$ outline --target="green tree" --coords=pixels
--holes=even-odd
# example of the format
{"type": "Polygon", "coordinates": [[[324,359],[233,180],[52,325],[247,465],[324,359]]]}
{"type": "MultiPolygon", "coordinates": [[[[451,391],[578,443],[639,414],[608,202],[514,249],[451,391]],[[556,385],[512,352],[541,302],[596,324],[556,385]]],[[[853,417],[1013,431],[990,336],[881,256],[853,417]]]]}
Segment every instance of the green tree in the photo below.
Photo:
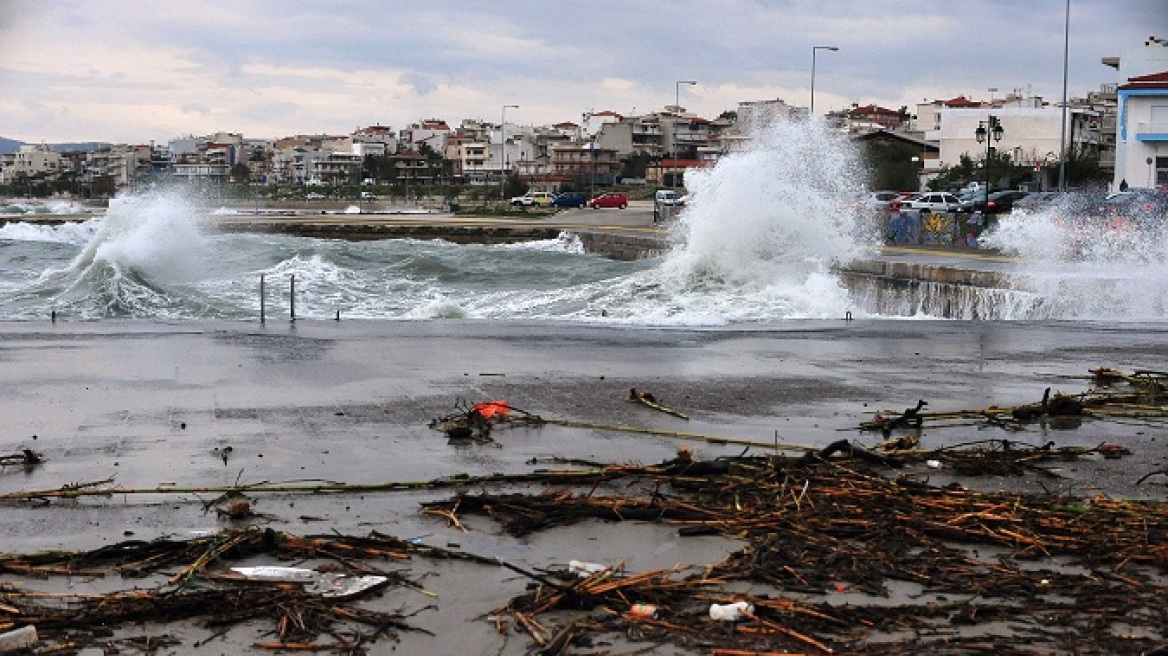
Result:
{"type": "Polygon", "coordinates": [[[251,170],[244,162],[239,162],[232,166],[229,172],[230,179],[233,183],[240,184],[246,184],[250,182],[251,178],[251,170]]]}
{"type": "Polygon", "coordinates": [[[506,177],[504,192],[504,201],[505,199],[526,194],[530,189],[530,184],[523,180],[518,176],[513,174],[506,177]]]}
{"type": "Polygon", "coordinates": [[[919,179],[920,163],[919,159],[921,152],[915,145],[899,142],[871,140],[866,142],[862,154],[868,173],[868,185],[870,189],[918,190],[920,184],[919,179]],[[912,161],[915,156],[919,161],[912,161]]]}

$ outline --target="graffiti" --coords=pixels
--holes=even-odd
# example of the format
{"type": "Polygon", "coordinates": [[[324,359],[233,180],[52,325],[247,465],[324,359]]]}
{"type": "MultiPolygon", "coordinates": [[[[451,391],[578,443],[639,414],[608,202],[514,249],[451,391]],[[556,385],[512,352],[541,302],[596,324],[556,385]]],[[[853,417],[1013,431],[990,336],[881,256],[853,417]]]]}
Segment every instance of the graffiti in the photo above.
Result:
{"type": "Polygon", "coordinates": [[[957,221],[953,215],[933,212],[923,217],[923,242],[929,244],[952,245],[957,229],[957,221]]]}

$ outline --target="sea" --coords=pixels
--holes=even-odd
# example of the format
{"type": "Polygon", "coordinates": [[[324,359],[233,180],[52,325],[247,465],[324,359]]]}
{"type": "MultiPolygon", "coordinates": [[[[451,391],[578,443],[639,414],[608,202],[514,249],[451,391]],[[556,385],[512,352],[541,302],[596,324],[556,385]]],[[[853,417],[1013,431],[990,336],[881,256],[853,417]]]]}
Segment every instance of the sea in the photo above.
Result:
{"type": "MultiPolygon", "coordinates": [[[[215,215],[237,211],[179,188],[161,186],[116,196],[104,213],[55,226],[19,221],[20,213],[39,210],[14,200],[0,206],[10,222],[0,228],[0,320],[41,320],[49,316],[79,320],[123,318],[248,320],[294,312],[298,319],[446,320],[461,319],[587,322],[618,325],[701,327],[865,315],[862,299],[854,299],[834,271],[854,258],[879,256],[884,226],[863,202],[865,176],[858,153],[846,137],[815,123],[780,123],[759,131],[747,150],[724,157],[713,168],[686,175],[690,200],[672,227],[673,248],[660,258],[621,262],[586,252],[570,233],[555,239],[506,245],[458,244],[437,240],[354,241],[267,234],[219,233],[212,228],[215,215]]],[[[1135,229],[1117,229],[1087,209],[1065,206],[1008,215],[982,241],[1015,259],[1021,302],[996,315],[1005,319],[1162,320],[1168,312],[1168,241],[1163,221],[1135,229]]],[[[78,206],[63,202],[38,209],[55,213],[82,212],[78,206]]],[[[919,313],[898,312],[895,318],[932,318],[919,313]]]]}

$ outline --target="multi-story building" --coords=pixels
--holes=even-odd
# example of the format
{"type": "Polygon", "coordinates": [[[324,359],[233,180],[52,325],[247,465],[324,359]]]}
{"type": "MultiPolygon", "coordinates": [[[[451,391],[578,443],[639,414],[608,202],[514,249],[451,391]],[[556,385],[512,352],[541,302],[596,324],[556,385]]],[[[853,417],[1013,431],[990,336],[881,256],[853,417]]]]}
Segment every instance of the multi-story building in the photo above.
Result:
{"type": "Polygon", "coordinates": [[[1127,79],[1117,87],[1117,100],[1118,110],[1113,188],[1125,187],[1168,188],[1168,39],[1150,37],[1141,47],[1129,50],[1120,57],[1103,58],[1103,63],[1118,69],[1122,78],[1127,79]]]}
{"type": "Polygon", "coordinates": [[[552,147],[550,154],[549,172],[553,179],[566,182],[570,181],[578,187],[596,185],[606,186],[614,183],[621,167],[616,151],[598,146],[594,141],[582,144],[563,144],[552,147]]]}
{"type": "Polygon", "coordinates": [[[5,158],[0,169],[0,184],[12,184],[18,180],[34,178],[40,176],[56,176],[63,168],[62,156],[49,146],[44,144],[31,145],[27,144],[20,147],[18,151],[5,158]]]}

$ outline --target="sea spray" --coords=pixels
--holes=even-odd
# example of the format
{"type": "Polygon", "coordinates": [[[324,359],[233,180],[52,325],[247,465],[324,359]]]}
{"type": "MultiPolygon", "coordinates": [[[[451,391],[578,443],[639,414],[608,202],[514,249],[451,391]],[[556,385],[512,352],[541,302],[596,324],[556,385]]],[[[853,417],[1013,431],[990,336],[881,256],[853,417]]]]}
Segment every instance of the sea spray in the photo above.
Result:
{"type": "Polygon", "coordinates": [[[760,320],[799,317],[839,317],[853,307],[832,268],[876,248],[877,224],[854,201],[862,189],[862,176],[855,151],[843,138],[815,122],[777,123],[762,130],[745,152],[726,155],[711,170],[687,172],[686,182],[691,198],[674,231],[680,245],[668,255],[660,270],[662,283],[672,288],[678,300],[707,312],[726,307],[728,320],[760,320]]]}
{"type": "Polygon", "coordinates": [[[1050,206],[1037,211],[1018,210],[998,218],[994,226],[982,238],[983,244],[1016,258],[1012,273],[1015,289],[1033,299],[1034,303],[1017,305],[1010,314],[998,314],[1002,319],[1050,319],[1159,321],[1168,316],[1168,217],[1144,212],[1137,206],[1117,213],[1097,196],[1085,193],[1070,193],[1050,206]]]}

